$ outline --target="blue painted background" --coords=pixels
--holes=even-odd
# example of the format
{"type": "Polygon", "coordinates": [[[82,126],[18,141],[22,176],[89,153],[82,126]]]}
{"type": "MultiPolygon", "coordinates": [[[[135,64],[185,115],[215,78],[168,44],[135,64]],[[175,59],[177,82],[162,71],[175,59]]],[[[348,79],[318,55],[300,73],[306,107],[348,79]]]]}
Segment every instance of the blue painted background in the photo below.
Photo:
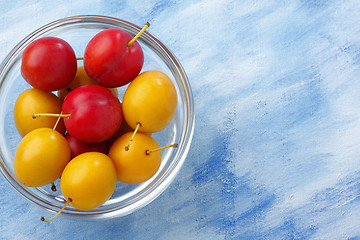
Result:
{"type": "Polygon", "coordinates": [[[0,0],[0,58],[3,59],[16,43],[38,27],[62,17],[84,14],[97,14],[118,17],[142,26],[148,20],[151,24],[149,30],[169,47],[183,64],[191,83],[195,100],[196,126],[192,146],[184,166],[170,187],[159,197],[146,207],[126,217],[96,222],[74,220],[61,217],[48,224],[40,221],[40,216],[47,213],[24,200],[1,178],[0,183],[0,239],[219,239],[360,239],[360,233],[360,29],[360,1],[252,1],[222,0],[174,1],[100,1],[94,0],[66,1],[38,1],[31,3],[17,0],[9,1],[0,0]]]}

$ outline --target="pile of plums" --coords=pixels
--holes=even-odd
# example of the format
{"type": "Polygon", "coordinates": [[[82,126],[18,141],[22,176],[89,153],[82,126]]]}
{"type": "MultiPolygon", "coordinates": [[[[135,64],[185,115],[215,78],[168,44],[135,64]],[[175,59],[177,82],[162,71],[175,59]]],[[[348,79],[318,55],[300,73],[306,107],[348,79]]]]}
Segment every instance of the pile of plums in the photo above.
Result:
{"type": "MultiPolygon", "coordinates": [[[[140,44],[127,32],[115,28],[101,31],[92,38],[86,46],[83,57],[77,58],[71,46],[62,39],[54,37],[44,37],[36,40],[27,46],[22,55],[21,73],[23,77],[32,87],[19,95],[14,107],[14,118],[16,127],[22,139],[15,153],[14,165],[15,175],[22,184],[29,187],[39,187],[51,184],[59,178],[61,191],[68,204],[80,210],[90,210],[100,206],[112,196],[118,181],[128,184],[136,184],[148,180],[158,171],[161,161],[161,149],[151,134],[163,130],[173,119],[177,105],[177,95],[175,85],[165,73],[155,70],[140,73],[144,62],[144,55],[140,44]],[[122,102],[119,101],[117,88],[126,87],[122,102]]],[[[178,146],[173,144],[168,147],[178,146]]]]}

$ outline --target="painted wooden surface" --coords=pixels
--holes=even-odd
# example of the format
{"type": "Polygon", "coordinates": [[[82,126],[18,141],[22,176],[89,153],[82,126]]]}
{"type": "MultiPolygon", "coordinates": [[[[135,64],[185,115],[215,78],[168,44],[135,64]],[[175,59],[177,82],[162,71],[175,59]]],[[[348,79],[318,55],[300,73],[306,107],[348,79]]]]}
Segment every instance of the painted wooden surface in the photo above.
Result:
{"type": "Polygon", "coordinates": [[[148,206],[126,217],[96,222],[79,221],[61,217],[50,223],[41,223],[40,218],[45,212],[24,200],[0,177],[0,239],[208,239],[360,239],[360,195],[360,13],[360,1],[240,1],[235,0],[159,1],[107,1],[87,0],[74,1],[62,0],[29,2],[16,0],[10,1],[0,0],[0,58],[4,59],[10,50],[29,33],[48,22],[73,15],[95,14],[112,16],[142,25],[148,21],[152,24],[148,30],[160,39],[174,52],[187,72],[194,93],[196,121],[192,146],[183,168],[168,189],[148,206]]]}

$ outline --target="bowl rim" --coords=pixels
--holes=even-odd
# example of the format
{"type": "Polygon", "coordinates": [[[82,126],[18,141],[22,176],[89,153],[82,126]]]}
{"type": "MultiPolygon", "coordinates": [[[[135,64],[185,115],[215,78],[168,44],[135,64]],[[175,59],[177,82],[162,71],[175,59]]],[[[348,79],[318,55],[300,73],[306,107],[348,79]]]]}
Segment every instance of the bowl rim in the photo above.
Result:
{"type": "MultiPolygon", "coordinates": [[[[125,216],[147,205],[159,196],[169,185],[173,180],[181,168],[189,151],[194,131],[195,120],[194,107],[194,100],[189,80],[183,67],[174,54],[158,39],[147,30],[140,36],[139,40],[147,40],[155,43],[165,57],[171,60],[173,66],[180,77],[180,82],[184,88],[185,98],[187,100],[184,101],[187,114],[187,121],[184,125],[182,136],[184,136],[178,144],[178,151],[176,155],[176,161],[172,162],[165,172],[147,191],[133,199],[123,207],[114,207],[112,212],[103,212],[99,213],[90,211],[85,214],[81,211],[71,208],[65,208],[61,215],[70,217],[92,219],[99,219],[113,217],[125,216]],[[126,207],[135,204],[131,209],[126,209],[126,207]],[[158,189],[159,184],[164,186],[158,189]]],[[[96,23],[109,24],[114,27],[118,27],[140,31],[140,27],[132,23],[115,17],[100,15],[77,15],[73,16],[61,18],[46,24],[38,28],[29,34],[17,44],[13,48],[7,55],[1,63],[0,68],[0,88],[1,90],[9,66],[16,56],[21,53],[26,46],[35,39],[54,28],[75,23],[96,23]]],[[[31,193],[23,186],[18,184],[17,180],[8,171],[4,162],[5,158],[0,148],[0,173],[13,189],[14,189],[25,199],[37,206],[52,212],[58,211],[61,207],[55,205],[51,203],[38,198],[31,193]]],[[[178,79],[173,80],[178,81],[178,79]]]]}

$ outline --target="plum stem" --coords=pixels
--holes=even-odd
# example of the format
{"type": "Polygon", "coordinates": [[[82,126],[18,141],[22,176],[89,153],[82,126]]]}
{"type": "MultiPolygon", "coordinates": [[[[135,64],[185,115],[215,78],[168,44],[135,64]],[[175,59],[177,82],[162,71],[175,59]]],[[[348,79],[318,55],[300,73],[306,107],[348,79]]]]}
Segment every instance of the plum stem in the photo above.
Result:
{"type": "Polygon", "coordinates": [[[71,201],[72,203],[72,199],[70,198],[68,198],[68,199],[64,205],[53,217],[49,219],[45,219],[42,215],[41,220],[42,221],[48,222],[51,221],[57,217],[66,207],[71,201]]]}
{"type": "Polygon", "coordinates": [[[61,116],[59,116],[62,114],[62,110],[60,114],[58,117],[56,122],[53,128],[53,130],[55,130],[61,118],[61,116]]]}
{"type": "Polygon", "coordinates": [[[127,46],[130,47],[133,42],[150,26],[150,24],[148,21],[145,25],[135,37],[127,43],[127,46]]]}
{"type": "Polygon", "coordinates": [[[139,123],[137,123],[137,125],[130,140],[129,141],[128,145],[126,147],[125,145],[125,150],[128,151],[130,146],[130,145],[139,129],[139,127],[142,125],[139,123]]]}
{"type": "Polygon", "coordinates": [[[156,148],[151,150],[147,150],[146,149],[145,154],[148,155],[152,152],[159,151],[167,148],[174,147],[178,147],[178,144],[175,143],[175,144],[168,145],[163,147],[156,148]]]}
{"type": "Polygon", "coordinates": [[[59,113],[61,114],[47,113],[40,113],[36,114],[33,114],[32,117],[34,119],[38,117],[44,116],[51,117],[69,117],[72,115],[70,114],[65,114],[59,113]]]}
{"type": "Polygon", "coordinates": [[[55,185],[54,182],[50,183],[52,184],[51,189],[54,193],[55,191],[56,193],[57,189],[55,185]]]}

